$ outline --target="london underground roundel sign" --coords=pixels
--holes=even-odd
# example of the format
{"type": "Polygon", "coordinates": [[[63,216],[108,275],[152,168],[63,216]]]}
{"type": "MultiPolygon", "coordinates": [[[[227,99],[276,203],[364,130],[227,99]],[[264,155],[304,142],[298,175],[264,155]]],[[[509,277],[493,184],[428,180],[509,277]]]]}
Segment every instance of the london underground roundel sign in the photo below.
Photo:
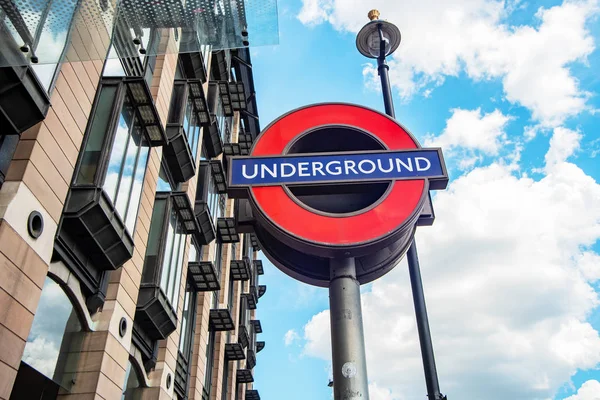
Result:
{"type": "Polygon", "coordinates": [[[272,122],[257,138],[249,156],[232,157],[228,164],[228,190],[231,197],[248,197],[256,222],[254,228],[264,251],[274,264],[297,279],[326,287],[329,277],[329,259],[337,257],[355,257],[357,262],[357,276],[361,284],[375,279],[391,269],[407,250],[430,189],[444,189],[449,181],[440,148],[422,148],[409,132],[394,120],[384,114],[356,105],[336,103],[310,105],[293,111],[272,122]]]}

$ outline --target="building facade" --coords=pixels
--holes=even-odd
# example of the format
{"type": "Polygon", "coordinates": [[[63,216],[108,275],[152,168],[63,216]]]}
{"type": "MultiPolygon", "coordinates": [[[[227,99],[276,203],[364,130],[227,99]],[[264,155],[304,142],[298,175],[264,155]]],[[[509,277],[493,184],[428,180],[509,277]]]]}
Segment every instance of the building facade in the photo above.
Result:
{"type": "MultiPolygon", "coordinates": [[[[237,232],[236,203],[226,197],[227,156],[245,154],[260,131],[249,48],[214,51],[209,45],[182,52],[188,32],[179,28],[130,29],[126,24],[115,23],[111,34],[92,25],[77,24],[64,35],[52,34],[52,30],[29,31],[28,16],[18,10],[18,2],[0,0],[0,304],[0,399],[169,399],[242,400],[261,399],[253,384],[253,367],[265,343],[258,339],[262,328],[256,314],[257,302],[267,288],[258,282],[264,266],[257,258],[258,243],[253,234],[237,232]]],[[[66,0],[57,13],[83,12],[66,0]]],[[[35,18],[51,20],[53,5],[35,18]]]]}

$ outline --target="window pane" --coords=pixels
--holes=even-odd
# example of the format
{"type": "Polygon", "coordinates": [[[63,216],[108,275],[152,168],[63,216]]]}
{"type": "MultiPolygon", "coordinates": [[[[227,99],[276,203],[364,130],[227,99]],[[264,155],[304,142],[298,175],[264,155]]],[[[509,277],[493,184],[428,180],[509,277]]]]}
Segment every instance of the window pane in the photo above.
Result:
{"type": "Polygon", "coordinates": [[[184,253],[186,241],[187,236],[183,232],[180,235],[180,244],[178,257],[176,262],[177,262],[175,270],[176,270],[175,275],[175,283],[173,289],[173,299],[172,303],[174,310],[177,310],[178,303],[179,299],[179,295],[181,279],[182,275],[182,269],[184,253]]]}
{"type": "Polygon", "coordinates": [[[81,159],[78,173],[76,179],[76,184],[89,184],[93,183],[98,164],[101,154],[103,143],[107,129],[117,90],[117,86],[103,86],[99,95],[97,105],[91,126],[89,130],[86,144],[81,159]]]}
{"type": "Polygon", "coordinates": [[[140,387],[140,381],[137,375],[137,372],[129,361],[126,372],[125,381],[126,385],[122,395],[122,400],[132,400],[136,398],[136,389],[140,387]]]}
{"type": "Polygon", "coordinates": [[[134,170],[137,163],[136,159],[140,149],[136,143],[140,143],[142,135],[141,132],[141,128],[134,123],[135,125],[132,130],[128,141],[127,148],[122,168],[121,169],[121,176],[115,203],[115,208],[124,221],[125,221],[128,202],[132,187],[134,170]]]}
{"type": "Polygon", "coordinates": [[[156,191],[172,191],[173,189],[171,185],[167,176],[167,172],[163,164],[161,164],[159,175],[157,182],[157,186],[156,191]]]}
{"type": "Polygon", "coordinates": [[[110,151],[106,175],[103,188],[112,202],[115,203],[116,192],[125,159],[124,158],[127,150],[127,146],[130,138],[129,132],[133,121],[134,112],[128,96],[126,95],[125,100],[120,116],[112,147],[110,151]]]}
{"type": "Polygon", "coordinates": [[[133,234],[140,204],[144,178],[147,165],[149,149],[148,147],[141,147],[139,150],[139,154],[134,177],[132,190],[126,215],[126,226],[130,233],[133,234]]]}
{"type": "Polygon", "coordinates": [[[178,85],[174,85],[173,90],[169,112],[168,123],[180,123],[180,118],[181,112],[183,105],[183,99],[186,88],[186,85],[182,85],[176,84],[178,85]]]}
{"type": "Polygon", "coordinates": [[[163,225],[167,203],[166,199],[156,199],[154,205],[148,239],[144,264],[142,282],[149,282],[154,281],[153,273],[155,272],[155,267],[158,263],[157,259],[159,250],[161,244],[161,240],[163,225]],[[149,269],[147,265],[153,266],[149,269]]]}
{"type": "Polygon", "coordinates": [[[175,310],[175,302],[176,304],[174,293],[179,291],[175,289],[175,284],[179,266],[178,265],[179,254],[181,251],[181,237],[183,236],[180,232],[181,227],[180,223],[178,218],[175,231],[174,244],[170,264],[170,271],[168,279],[167,288],[167,297],[175,310]]]}
{"type": "Polygon", "coordinates": [[[25,347],[22,360],[49,378],[62,385],[65,363],[74,361],[71,357],[77,357],[78,352],[82,337],[78,334],[82,329],[77,314],[67,296],[60,286],[51,279],[47,277],[44,284],[40,300],[25,347]]]}
{"type": "Polygon", "coordinates": [[[198,251],[194,242],[193,240],[190,245],[189,253],[188,262],[192,262],[197,261],[199,251],[198,253],[198,251]]]}
{"type": "Polygon", "coordinates": [[[165,244],[165,248],[162,265],[160,286],[165,294],[169,293],[168,292],[167,283],[169,275],[170,270],[171,260],[173,249],[173,243],[175,234],[175,230],[177,221],[177,217],[174,210],[171,210],[171,212],[165,244]]]}
{"type": "Polygon", "coordinates": [[[181,336],[180,335],[179,351],[187,358],[188,355],[184,352],[185,348],[185,344],[187,339],[188,333],[187,327],[189,315],[190,305],[190,292],[186,291],[184,299],[181,326],[180,332],[181,336]]]}

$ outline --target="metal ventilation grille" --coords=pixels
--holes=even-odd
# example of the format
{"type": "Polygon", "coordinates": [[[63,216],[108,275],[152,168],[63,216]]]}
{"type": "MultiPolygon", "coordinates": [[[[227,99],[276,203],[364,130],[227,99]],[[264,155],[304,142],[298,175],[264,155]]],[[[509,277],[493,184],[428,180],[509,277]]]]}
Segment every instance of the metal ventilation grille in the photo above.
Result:
{"type": "MultiPolygon", "coordinates": [[[[134,38],[140,38],[130,49],[121,49],[127,53],[143,49],[145,55],[158,55],[170,52],[199,52],[202,46],[212,46],[213,50],[228,49],[279,44],[277,4],[275,0],[0,0],[0,6],[7,17],[7,32],[14,40],[13,51],[24,56],[1,59],[0,66],[29,64],[32,54],[37,55],[40,64],[53,64],[59,62],[62,51],[51,51],[52,40],[62,47],[69,37],[73,45],[68,54],[69,61],[103,60],[106,56],[116,24],[124,29],[115,30],[128,33],[132,36],[124,40],[133,42],[134,38]],[[176,38],[179,42],[177,46],[153,46],[148,43],[153,29],[177,29],[176,38]],[[28,51],[20,52],[22,46],[28,46],[28,51]]],[[[120,54],[121,57],[139,56],[139,54],[120,54]]],[[[108,57],[119,57],[116,51],[108,57]]]]}

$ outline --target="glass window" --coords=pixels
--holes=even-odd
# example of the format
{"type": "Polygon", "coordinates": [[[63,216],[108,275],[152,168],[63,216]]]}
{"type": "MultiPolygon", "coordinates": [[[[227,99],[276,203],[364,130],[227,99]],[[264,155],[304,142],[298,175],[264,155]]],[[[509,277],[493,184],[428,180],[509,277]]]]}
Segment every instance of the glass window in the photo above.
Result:
{"type": "Polygon", "coordinates": [[[227,142],[226,138],[227,122],[228,117],[224,114],[223,107],[220,94],[217,98],[216,113],[215,118],[216,116],[216,121],[220,136],[223,143],[227,142]]]}
{"type": "Polygon", "coordinates": [[[202,247],[197,245],[194,239],[192,239],[191,242],[189,251],[188,262],[195,262],[200,260],[201,255],[202,251],[202,247]]]}
{"type": "Polygon", "coordinates": [[[159,173],[159,177],[158,177],[156,190],[157,192],[161,191],[168,192],[173,191],[173,188],[168,177],[168,173],[163,163],[161,166],[159,173]]]}
{"type": "Polygon", "coordinates": [[[193,103],[191,98],[188,98],[188,104],[187,104],[183,127],[186,135],[193,159],[196,160],[197,155],[199,138],[200,132],[200,128],[195,111],[193,103]]]}
{"type": "MultiPolygon", "coordinates": [[[[149,151],[148,145],[128,95],[126,95],[119,116],[115,133],[111,138],[112,142],[107,145],[108,149],[106,173],[101,186],[114,205],[117,212],[123,221],[130,234],[133,235],[139,207],[149,151]]],[[[114,85],[103,85],[98,98],[92,122],[87,134],[85,146],[80,159],[77,173],[74,181],[74,185],[95,185],[101,176],[98,167],[103,163],[103,154],[106,150],[105,143],[116,99],[118,87],[114,85]]]]}
{"type": "Polygon", "coordinates": [[[215,270],[216,270],[218,275],[220,276],[221,270],[222,252],[223,248],[221,243],[217,243],[215,247],[215,257],[213,261],[214,262],[215,270]]]}
{"type": "MultiPolygon", "coordinates": [[[[206,363],[205,368],[204,380],[203,385],[203,400],[208,398],[210,396],[213,365],[214,359],[215,336],[215,332],[211,330],[209,333],[205,346],[206,363]]],[[[211,309],[215,309],[217,306],[217,293],[212,291],[211,309]]]]}
{"type": "Polygon", "coordinates": [[[44,284],[39,303],[25,347],[23,354],[22,361],[34,368],[44,375],[66,388],[72,378],[66,376],[65,367],[69,364],[76,362],[73,358],[78,356],[82,340],[81,332],[82,328],[77,315],[69,299],[61,287],[47,276],[44,284]]]}
{"type": "Polygon", "coordinates": [[[172,306],[174,310],[177,310],[179,291],[182,269],[186,235],[183,231],[175,210],[171,210],[167,231],[167,235],[165,243],[165,250],[162,263],[160,286],[172,306]]]}
{"type": "Polygon", "coordinates": [[[220,199],[220,195],[217,191],[216,185],[213,180],[212,174],[209,174],[210,180],[208,184],[207,206],[208,206],[212,220],[216,227],[218,217],[219,218],[222,217],[224,211],[221,207],[219,199],[220,199]]]}
{"type": "MultiPolygon", "coordinates": [[[[162,227],[165,216],[167,202],[166,198],[156,198],[153,209],[149,233],[145,258],[145,263],[155,263],[158,257],[159,251],[161,245],[162,227]]],[[[146,265],[143,270],[143,282],[149,282],[153,281],[153,268],[146,268],[146,265]]]]}
{"type": "Polygon", "coordinates": [[[81,157],[79,168],[75,181],[76,184],[92,184],[101,158],[103,143],[107,132],[111,114],[117,91],[117,86],[103,86],[99,95],[92,123],[88,133],[87,141],[81,157]]]}
{"type": "Polygon", "coordinates": [[[183,306],[183,310],[180,333],[181,333],[179,346],[179,350],[185,359],[188,360],[190,355],[194,327],[193,327],[196,308],[196,293],[190,290],[191,286],[188,286],[185,293],[183,306]]]}
{"type": "Polygon", "coordinates": [[[133,400],[137,398],[136,393],[136,389],[140,388],[140,380],[138,377],[136,368],[131,364],[133,363],[129,362],[126,371],[125,382],[125,386],[122,395],[121,400],[133,400]]]}
{"type": "Polygon", "coordinates": [[[210,55],[212,51],[212,46],[208,45],[200,45],[200,50],[202,54],[202,58],[205,70],[208,71],[208,66],[210,55]]]}
{"type": "Polygon", "coordinates": [[[144,145],[145,140],[128,96],[126,96],[109,156],[108,166],[103,188],[114,205],[130,233],[133,234],[141,195],[144,175],[148,157],[148,147],[144,145]]]}

